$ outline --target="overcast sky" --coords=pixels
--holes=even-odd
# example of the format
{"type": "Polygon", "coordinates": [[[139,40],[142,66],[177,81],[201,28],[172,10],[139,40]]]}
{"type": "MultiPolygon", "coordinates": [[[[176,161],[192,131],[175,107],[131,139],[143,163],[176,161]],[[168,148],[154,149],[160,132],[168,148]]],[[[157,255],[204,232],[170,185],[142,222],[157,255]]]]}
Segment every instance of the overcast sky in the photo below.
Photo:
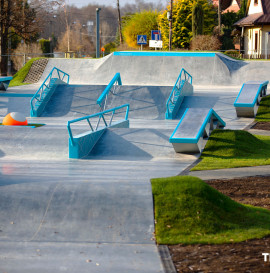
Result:
{"type": "MultiPolygon", "coordinates": [[[[74,5],[78,7],[87,6],[88,4],[92,4],[97,3],[101,5],[107,5],[116,6],[116,0],[66,0],[66,3],[72,5],[74,5]]],[[[135,2],[135,0],[119,0],[120,6],[128,3],[130,4],[134,4],[135,2]]],[[[156,0],[144,0],[144,2],[151,3],[149,2],[155,3],[158,1],[156,0]]],[[[160,1],[163,5],[169,2],[168,0],[160,0],[160,1]]]]}

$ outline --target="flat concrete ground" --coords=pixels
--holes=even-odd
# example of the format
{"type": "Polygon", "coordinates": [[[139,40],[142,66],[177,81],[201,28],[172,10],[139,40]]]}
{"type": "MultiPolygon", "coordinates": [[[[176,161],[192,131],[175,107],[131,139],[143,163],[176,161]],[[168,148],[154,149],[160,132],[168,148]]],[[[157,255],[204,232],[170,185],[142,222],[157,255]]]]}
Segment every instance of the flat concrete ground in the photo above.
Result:
{"type": "MultiPolygon", "coordinates": [[[[150,178],[172,176],[179,174],[197,159],[198,155],[175,154],[168,140],[179,120],[163,120],[165,113],[139,108],[141,102],[135,97],[130,96],[118,101],[114,98],[110,105],[125,101],[133,106],[131,110],[130,128],[109,130],[87,159],[75,160],[68,160],[68,135],[65,122],[74,117],[87,112],[89,105],[78,105],[86,98],[82,86],[73,95],[73,101],[69,97],[56,112],[51,104],[42,118],[29,118],[29,122],[47,124],[42,127],[34,129],[28,128],[8,128],[0,125],[1,142],[0,147],[0,211],[0,272],[79,272],[108,272],[112,273],[127,272],[164,272],[153,238],[154,227],[153,206],[150,178]],[[73,111],[78,106],[79,110],[73,111]]],[[[180,114],[187,107],[213,107],[216,111],[227,123],[227,128],[242,129],[253,121],[250,119],[237,119],[233,103],[240,89],[225,87],[205,87],[195,86],[195,96],[185,98],[180,114]]],[[[0,96],[1,118],[11,109],[8,105],[14,106],[14,102],[0,96]]],[[[160,109],[161,102],[155,96],[152,100],[156,109],[160,109]]],[[[15,105],[21,101],[17,98],[15,105]]]]}

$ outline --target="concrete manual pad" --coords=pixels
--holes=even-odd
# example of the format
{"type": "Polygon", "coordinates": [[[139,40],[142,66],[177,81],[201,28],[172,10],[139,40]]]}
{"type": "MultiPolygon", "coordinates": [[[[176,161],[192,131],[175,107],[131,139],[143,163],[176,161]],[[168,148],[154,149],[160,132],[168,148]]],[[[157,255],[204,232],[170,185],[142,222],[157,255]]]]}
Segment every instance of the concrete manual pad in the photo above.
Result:
{"type": "Polygon", "coordinates": [[[98,244],[76,243],[53,243],[55,242],[39,243],[33,242],[29,243],[19,242],[21,243],[0,242],[0,268],[1,272],[6,272],[19,273],[23,272],[32,273],[43,272],[41,273],[63,272],[72,273],[76,272],[85,273],[93,272],[100,273],[159,273],[164,272],[162,266],[160,259],[158,257],[157,249],[155,245],[125,244],[98,244]]]}

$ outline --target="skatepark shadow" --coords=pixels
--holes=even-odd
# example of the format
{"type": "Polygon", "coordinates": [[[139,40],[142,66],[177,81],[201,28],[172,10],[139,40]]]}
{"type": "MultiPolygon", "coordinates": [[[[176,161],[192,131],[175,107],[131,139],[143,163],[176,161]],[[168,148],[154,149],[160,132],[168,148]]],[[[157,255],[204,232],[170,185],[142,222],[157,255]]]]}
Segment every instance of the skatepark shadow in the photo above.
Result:
{"type": "Polygon", "coordinates": [[[140,118],[142,117],[146,119],[158,119],[156,120],[164,119],[166,107],[166,102],[173,87],[163,86],[122,86],[115,95],[110,95],[108,98],[108,108],[112,108],[126,103],[130,103],[130,118],[140,118]]]}
{"type": "Polygon", "coordinates": [[[123,158],[127,159],[131,161],[146,160],[151,160],[153,157],[148,153],[139,147],[126,140],[123,136],[117,134],[111,130],[107,130],[88,156],[83,159],[94,159],[98,160],[102,159],[115,160],[120,160],[123,158]]]}
{"type": "Polygon", "coordinates": [[[99,106],[95,103],[100,94],[103,90],[104,86],[79,85],[61,85],[58,86],[45,109],[45,110],[42,116],[58,117],[65,116],[69,114],[74,117],[75,116],[79,116],[79,117],[91,114],[98,112],[99,106]]]}
{"type": "Polygon", "coordinates": [[[210,109],[213,108],[219,99],[219,97],[209,96],[186,96],[184,99],[182,104],[177,114],[176,119],[180,119],[183,115],[187,108],[206,108],[210,109]]]}

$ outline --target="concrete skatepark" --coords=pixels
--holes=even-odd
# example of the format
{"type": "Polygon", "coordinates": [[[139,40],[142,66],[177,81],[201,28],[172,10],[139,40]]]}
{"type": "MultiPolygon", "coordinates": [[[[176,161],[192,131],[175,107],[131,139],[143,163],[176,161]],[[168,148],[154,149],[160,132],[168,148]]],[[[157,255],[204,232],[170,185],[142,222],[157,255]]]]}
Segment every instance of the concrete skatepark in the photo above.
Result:
{"type": "MultiPolygon", "coordinates": [[[[243,129],[252,122],[253,118],[237,118],[233,104],[244,81],[251,80],[270,80],[268,62],[239,62],[219,54],[211,54],[204,56],[188,56],[164,54],[140,56],[130,53],[118,53],[96,60],[50,59],[38,84],[9,88],[5,93],[11,96],[0,96],[0,114],[2,119],[10,111],[19,111],[29,117],[30,109],[29,96],[35,93],[53,67],[57,67],[70,75],[70,84],[58,87],[41,117],[28,118],[29,123],[41,123],[47,125],[37,128],[1,127],[0,166],[1,170],[0,181],[1,188],[0,197],[1,210],[0,223],[0,269],[4,272],[79,272],[103,272],[165,272],[153,237],[154,227],[153,202],[151,191],[150,178],[178,175],[197,160],[200,154],[176,154],[172,146],[169,142],[169,138],[186,108],[213,108],[227,124],[226,129],[243,129]],[[99,112],[99,107],[95,102],[116,72],[120,72],[123,84],[115,94],[109,97],[107,109],[126,103],[130,103],[130,112],[129,116],[130,128],[112,129],[106,132],[90,154],[85,159],[68,159],[68,134],[66,124],[68,120],[99,112]],[[165,120],[166,101],[183,66],[194,78],[194,96],[186,96],[175,120],[165,120]],[[25,94],[18,97],[14,94],[25,94]]],[[[84,129],[79,124],[74,130],[84,129]]]]}

